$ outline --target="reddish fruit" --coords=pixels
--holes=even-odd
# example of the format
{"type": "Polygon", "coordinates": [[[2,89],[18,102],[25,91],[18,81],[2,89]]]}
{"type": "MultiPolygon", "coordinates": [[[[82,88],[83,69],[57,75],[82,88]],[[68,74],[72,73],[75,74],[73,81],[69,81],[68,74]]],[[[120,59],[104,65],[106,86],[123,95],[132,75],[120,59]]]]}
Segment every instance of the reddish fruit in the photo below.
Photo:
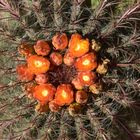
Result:
{"type": "Polygon", "coordinates": [[[68,43],[68,39],[66,34],[64,33],[59,33],[55,35],[52,39],[52,43],[55,49],[58,50],[63,50],[67,47],[68,43]]]}
{"type": "Polygon", "coordinates": [[[83,89],[83,86],[79,80],[80,79],[74,78],[71,83],[72,83],[77,90],[79,90],[83,89]]]}
{"type": "Polygon", "coordinates": [[[34,75],[28,68],[26,64],[21,64],[23,65],[19,65],[16,67],[16,71],[18,75],[19,80],[28,82],[29,81],[33,80],[34,76],[34,75]]]}
{"type": "Polygon", "coordinates": [[[50,58],[53,64],[58,66],[62,64],[62,55],[60,53],[56,52],[53,52],[50,54],[50,58]]]}
{"type": "Polygon", "coordinates": [[[33,94],[35,86],[33,83],[27,83],[24,88],[26,94],[28,98],[32,98],[33,96],[33,94]]]}
{"type": "Polygon", "coordinates": [[[64,56],[64,64],[68,66],[72,66],[74,64],[75,60],[69,52],[66,52],[64,56]]]}
{"type": "Polygon", "coordinates": [[[34,45],[35,52],[39,55],[45,56],[49,54],[50,50],[50,47],[48,43],[42,40],[38,40],[36,44],[37,45],[34,45]]]}
{"type": "Polygon", "coordinates": [[[38,74],[37,76],[36,74],[35,80],[37,83],[38,84],[44,84],[48,82],[48,78],[46,74],[38,74]]]}

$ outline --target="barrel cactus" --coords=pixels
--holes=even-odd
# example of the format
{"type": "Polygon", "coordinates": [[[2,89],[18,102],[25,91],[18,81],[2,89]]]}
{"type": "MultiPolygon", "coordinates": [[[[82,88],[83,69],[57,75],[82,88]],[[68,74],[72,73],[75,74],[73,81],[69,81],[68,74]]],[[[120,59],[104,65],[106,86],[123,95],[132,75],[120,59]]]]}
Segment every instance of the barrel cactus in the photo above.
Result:
{"type": "Polygon", "coordinates": [[[135,140],[139,139],[139,125],[138,121],[140,82],[140,29],[139,25],[140,11],[140,5],[139,1],[113,0],[94,0],[92,7],[90,2],[85,0],[0,0],[0,84],[0,139],[5,140],[32,140],[36,139],[45,140],[123,140],[135,140]]]}

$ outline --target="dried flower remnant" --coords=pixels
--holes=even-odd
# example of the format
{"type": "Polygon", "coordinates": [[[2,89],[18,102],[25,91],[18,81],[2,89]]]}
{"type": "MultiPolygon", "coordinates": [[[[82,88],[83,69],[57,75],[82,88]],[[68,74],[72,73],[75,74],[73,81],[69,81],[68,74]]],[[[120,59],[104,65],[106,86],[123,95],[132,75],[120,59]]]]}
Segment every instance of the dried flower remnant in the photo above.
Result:
{"type": "Polygon", "coordinates": [[[95,51],[97,52],[100,51],[101,47],[101,44],[95,40],[93,38],[91,48],[95,51]]]}
{"type": "Polygon", "coordinates": [[[103,62],[99,64],[96,70],[96,72],[102,75],[107,73],[108,69],[108,65],[110,62],[110,60],[109,59],[105,59],[104,61],[103,59],[103,62]]]}
{"type": "Polygon", "coordinates": [[[55,49],[58,50],[63,50],[67,47],[68,43],[68,39],[66,34],[64,33],[59,33],[55,35],[52,39],[52,43],[55,49]]]}
{"type": "Polygon", "coordinates": [[[49,60],[43,57],[35,55],[30,56],[27,60],[28,66],[32,73],[33,72],[35,74],[39,74],[47,72],[49,70],[50,64],[49,60]]]}
{"type": "Polygon", "coordinates": [[[102,91],[103,87],[103,85],[101,81],[99,81],[95,83],[91,85],[90,84],[89,90],[94,94],[98,94],[102,91]]]}
{"type": "Polygon", "coordinates": [[[68,110],[69,114],[74,117],[75,116],[81,113],[82,111],[82,105],[77,103],[73,103],[69,105],[68,110]]]}
{"type": "Polygon", "coordinates": [[[48,43],[42,40],[38,40],[36,44],[35,46],[34,44],[34,49],[37,54],[37,55],[46,56],[48,55],[50,51],[50,47],[48,43]]]}
{"type": "Polygon", "coordinates": [[[50,111],[49,110],[49,105],[48,104],[44,104],[38,103],[35,107],[35,111],[38,112],[42,113],[50,111]]]}
{"type": "Polygon", "coordinates": [[[37,100],[42,104],[44,104],[48,103],[48,102],[53,100],[56,90],[56,88],[51,84],[44,84],[42,85],[37,85],[34,89],[33,97],[37,100]]]}
{"type": "Polygon", "coordinates": [[[49,107],[52,112],[58,112],[61,108],[61,106],[59,106],[56,100],[51,100],[53,101],[49,102],[49,107]]]}
{"type": "Polygon", "coordinates": [[[25,43],[21,44],[18,48],[19,55],[20,54],[24,56],[27,57],[33,54],[34,52],[34,50],[33,45],[25,43]]]}
{"type": "Polygon", "coordinates": [[[86,103],[88,99],[88,94],[84,91],[80,90],[82,91],[77,91],[75,97],[76,95],[75,99],[77,103],[82,104],[86,103]]]}

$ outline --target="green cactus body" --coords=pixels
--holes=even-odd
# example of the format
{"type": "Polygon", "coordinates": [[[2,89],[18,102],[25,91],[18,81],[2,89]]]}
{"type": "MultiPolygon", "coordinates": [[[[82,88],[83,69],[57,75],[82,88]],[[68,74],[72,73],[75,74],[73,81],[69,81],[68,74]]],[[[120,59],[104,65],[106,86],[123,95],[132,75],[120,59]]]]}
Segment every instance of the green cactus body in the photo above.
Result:
{"type": "MultiPolygon", "coordinates": [[[[0,0],[0,140],[119,140],[139,140],[139,134],[138,118],[140,96],[139,95],[140,89],[140,29],[139,25],[140,11],[140,2],[132,0],[132,2],[121,0],[99,0],[92,0],[91,2],[84,0],[0,0]],[[68,66],[65,65],[63,60],[57,68],[53,68],[45,73],[50,78],[48,83],[54,85],[55,88],[62,84],[70,84],[74,94],[73,100],[68,104],[56,106],[55,101],[49,109],[49,104],[45,105],[41,102],[33,97],[31,89],[28,90],[24,88],[29,84],[38,85],[34,74],[32,81],[22,81],[23,76],[19,81],[16,71],[17,66],[27,63],[28,55],[38,55],[33,47],[39,39],[47,42],[50,48],[48,56],[43,56],[43,58],[48,59],[52,65],[49,57],[52,52],[58,52],[64,58],[65,54],[69,51],[69,43],[73,34],[79,34],[85,44],[89,45],[89,50],[84,50],[86,54],[94,52],[97,56],[97,65],[101,64],[101,68],[97,67],[91,71],[96,73],[97,79],[92,78],[92,86],[83,85],[80,90],[85,91],[88,96],[83,99],[88,100],[83,103],[79,103],[83,98],[76,99],[76,92],[78,89],[72,84],[72,80],[77,76],[78,71],[75,63],[68,66]],[[53,36],[64,33],[69,39],[65,49],[60,48],[57,50],[52,42],[53,36]],[[21,45],[26,46],[24,49],[19,48],[21,45]],[[28,44],[30,44],[28,49],[28,44]]],[[[78,58],[74,57],[75,62],[78,58]]],[[[45,91],[44,95],[49,94],[45,91]]],[[[80,58],[84,56],[77,56],[80,58]]],[[[69,62],[72,63],[73,59],[69,62]]],[[[85,77],[86,79],[91,77],[85,77]]]]}

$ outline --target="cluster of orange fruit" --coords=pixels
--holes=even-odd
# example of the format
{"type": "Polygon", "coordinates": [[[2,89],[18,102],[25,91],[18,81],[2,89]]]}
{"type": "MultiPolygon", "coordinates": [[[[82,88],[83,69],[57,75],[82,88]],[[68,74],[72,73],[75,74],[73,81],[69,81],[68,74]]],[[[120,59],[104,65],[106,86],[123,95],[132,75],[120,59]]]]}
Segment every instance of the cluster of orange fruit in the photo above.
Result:
{"type": "Polygon", "coordinates": [[[39,102],[39,109],[43,111],[48,107],[51,111],[55,112],[59,111],[61,107],[66,105],[70,105],[75,102],[79,104],[85,104],[88,99],[88,92],[84,91],[84,87],[88,87],[92,93],[98,94],[102,86],[98,78],[97,77],[96,70],[100,71],[101,65],[98,64],[97,59],[97,52],[92,47],[95,46],[95,42],[91,45],[88,39],[84,39],[79,33],[72,34],[70,41],[65,33],[57,33],[52,39],[49,43],[43,40],[38,40],[35,45],[29,46],[31,45],[25,44],[21,45],[18,50],[20,54],[25,56],[27,64],[18,65],[16,69],[17,71],[18,77],[20,80],[28,82],[33,80],[37,84],[28,84],[26,89],[31,96],[39,102]],[[74,66],[77,72],[75,78],[69,83],[65,84],[61,84],[56,87],[52,84],[48,77],[47,72],[50,70],[52,70],[54,65],[58,67],[63,64],[69,67],[74,66]]]}

